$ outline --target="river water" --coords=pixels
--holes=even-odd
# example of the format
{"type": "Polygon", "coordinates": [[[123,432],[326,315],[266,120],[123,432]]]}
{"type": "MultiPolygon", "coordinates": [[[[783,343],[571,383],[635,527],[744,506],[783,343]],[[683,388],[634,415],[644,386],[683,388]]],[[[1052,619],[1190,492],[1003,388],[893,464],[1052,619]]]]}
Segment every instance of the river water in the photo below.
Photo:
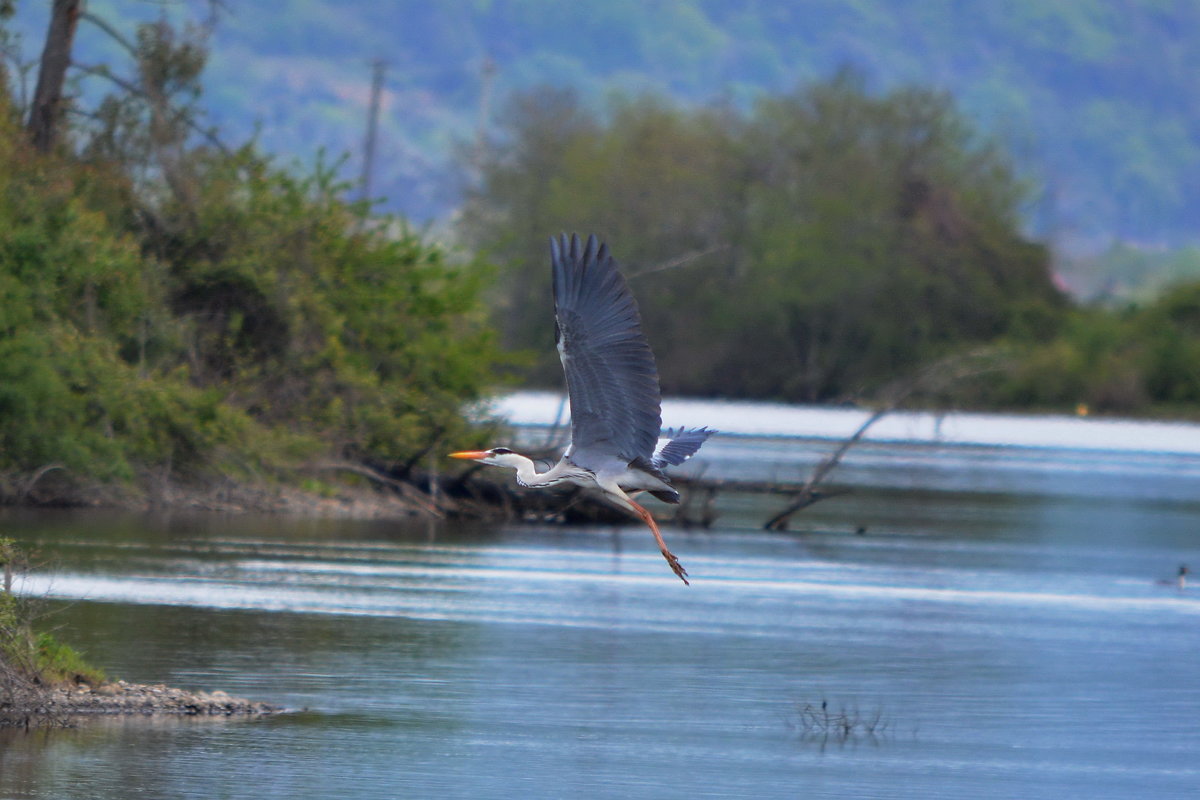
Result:
{"type": "MultiPolygon", "coordinates": [[[[295,712],[257,720],[106,720],[66,730],[0,732],[0,798],[553,798],[779,797],[1020,798],[1195,797],[1200,785],[1200,588],[1157,583],[1188,561],[1200,568],[1200,461],[1175,454],[929,447],[865,446],[843,472],[858,490],[807,509],[786,535],[757,530],[782,499],[724,494],[717,528],[664,533],[694,580],[689,588],[673,578],[645,529],[378,523],[205,515],[136,516],[91,512],[4,513],[1,530],[35,549],[38,566],[19,587],[45,600],[46,622],[115,677],[232,693],[287,706],[295,712]]],[[[819,457],[824,444],[736,440],[712,442],[708,470],[770,460],[781,475],[819,457]]]]}

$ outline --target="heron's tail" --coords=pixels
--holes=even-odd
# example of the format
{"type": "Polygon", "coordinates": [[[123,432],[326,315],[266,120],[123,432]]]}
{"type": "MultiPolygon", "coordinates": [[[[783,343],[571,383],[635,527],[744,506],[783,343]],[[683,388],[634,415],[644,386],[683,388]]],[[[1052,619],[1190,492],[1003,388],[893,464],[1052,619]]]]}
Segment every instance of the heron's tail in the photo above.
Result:
{"type": "Polygon", "coordinates": [[[705,427],[693,429],[669,429],[664,432],[664,437],[660,438],[651,460],[654,467],[661,470],[667,466],[673,466],[681,464],[696,453],[708,438],[718,431],[705,427]]]}

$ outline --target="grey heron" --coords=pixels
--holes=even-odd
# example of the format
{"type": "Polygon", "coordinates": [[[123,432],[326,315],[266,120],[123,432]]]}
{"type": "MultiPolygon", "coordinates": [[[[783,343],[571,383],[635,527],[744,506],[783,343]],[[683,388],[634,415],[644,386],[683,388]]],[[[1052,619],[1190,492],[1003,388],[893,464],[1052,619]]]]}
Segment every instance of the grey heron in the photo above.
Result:
{"type": "Polygon", "coordinates": [[[694,454],[714,431],[708,428],[668,430],[661,439],[661,394],[654,357],[642,329],[637,304],[606,245],[589,236],[584,246],[576,235],[550,239],[557,346],[566,377],[571,419],[571,443],[555,466],[539,473],[532,460],[505,447],[452,453],[451,457],[514,469],[517,483],[523,487],[545,487],[566,483],[597,490],[611,503],[636,515],[650,528],[665,559],[677,576],[687,584],[687,572],[670,551],[652,514],[630,496],[643,490],[668,503],[679,503],[680,496],[663,470],[668,466],[680,464],[694,454]]]}

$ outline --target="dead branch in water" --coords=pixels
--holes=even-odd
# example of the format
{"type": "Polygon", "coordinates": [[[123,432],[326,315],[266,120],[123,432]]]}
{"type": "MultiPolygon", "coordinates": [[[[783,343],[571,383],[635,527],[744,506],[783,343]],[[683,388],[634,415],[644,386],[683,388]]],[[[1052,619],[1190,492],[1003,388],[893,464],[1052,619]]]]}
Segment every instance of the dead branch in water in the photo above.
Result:
{"type": "Polygon", "coordinates": [[[848,490],[828,492],[819,489],[819,485],[840,463],[842,459],[852,446],[857,443],[871,426],[896,407],[894,404],[875,411],[862,425],[829,456],[817,465],[809,479],[798,490],[791,503],[765,523],[764,530],[781,531],[786,529],[788,521],[792,515],[822,499],[847,493],[848,490]]]}
{"type": "Polygon", "coordinates": [[[818,487],[840,463],[848,451],[859,442],[871,426],[919,392],[935,392],[961,380],[994,371],[1001,366],[993,350],[982,349],[936,362],[910,377],[894,382],[882,392],[883,402],[860,426],[857,430],[815,468],[811,476],[797,491],[789,504],[765,523],[764,530],[785,531],[792,515],[823,499],[846,493],[850,490],[824,491],[818,487]]]}

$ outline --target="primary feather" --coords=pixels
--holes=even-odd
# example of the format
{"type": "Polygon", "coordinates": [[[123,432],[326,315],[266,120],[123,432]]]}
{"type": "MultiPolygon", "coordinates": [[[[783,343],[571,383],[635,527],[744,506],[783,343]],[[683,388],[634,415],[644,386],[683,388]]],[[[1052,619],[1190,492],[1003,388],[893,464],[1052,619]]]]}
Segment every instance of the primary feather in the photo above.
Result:
{"type": "Polygon", "coordinates": [[[592,466],[587,462],[598,457],[617,457],[628,463],[638,459],[650,461],[661,429],[659,380],[653,354],[643,333],[637,305],[606,246],[589,236],[584,246],[576,235],[563,236],[551,240],[552,267],[556,318],[556,340],[566,377],[572,420],[571,458],[582,467],[592,466]]]}

